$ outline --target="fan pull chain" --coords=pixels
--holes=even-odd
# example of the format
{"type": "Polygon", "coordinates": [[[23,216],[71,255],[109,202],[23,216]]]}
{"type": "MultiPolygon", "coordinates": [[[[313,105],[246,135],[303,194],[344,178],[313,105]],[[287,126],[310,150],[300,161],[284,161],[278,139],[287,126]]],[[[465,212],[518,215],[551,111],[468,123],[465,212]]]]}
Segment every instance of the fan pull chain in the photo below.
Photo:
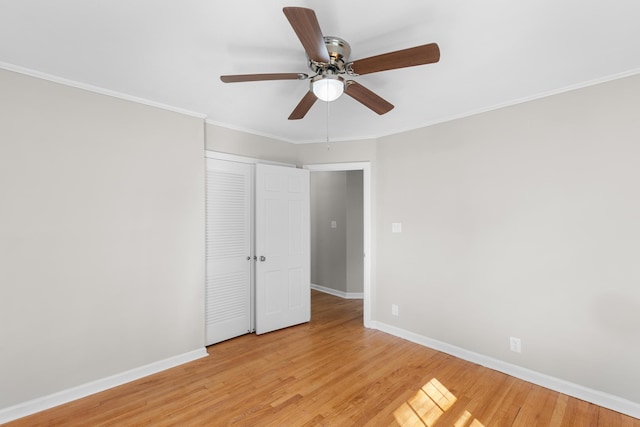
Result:
{"type": "Polygon", "coordinates": [[[327,116],[326,123],[326,135],[327,151],[330,151],[330,145],[329,130],[330,110],[329,112],[330,108],[329,106],[330,102],[325,102],[326,104],[326,118],[327,116]]]}

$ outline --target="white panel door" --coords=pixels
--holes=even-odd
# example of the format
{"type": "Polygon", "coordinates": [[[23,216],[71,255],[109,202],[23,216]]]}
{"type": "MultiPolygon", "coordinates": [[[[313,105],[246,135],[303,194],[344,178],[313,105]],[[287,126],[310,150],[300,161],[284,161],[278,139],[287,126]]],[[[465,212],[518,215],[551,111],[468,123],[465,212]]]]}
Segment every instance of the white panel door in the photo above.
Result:
{"type": "Polygon", "coordinates": [[[244,334],[252,331],[252,309],[251,305],[252,267],[251,252],[252,238],[252,197],[253,165],[212,159],[207,159],[206,240],[206,345],[212,344],[244,334]]]}
{"type": "Polygon", "coordinates": [[[309,174],[308,170],[268,165],[256,164],[256,253],[258,257],[256,265],[256,333],[259,334],[310,321],[310,267],[309,174]]]}

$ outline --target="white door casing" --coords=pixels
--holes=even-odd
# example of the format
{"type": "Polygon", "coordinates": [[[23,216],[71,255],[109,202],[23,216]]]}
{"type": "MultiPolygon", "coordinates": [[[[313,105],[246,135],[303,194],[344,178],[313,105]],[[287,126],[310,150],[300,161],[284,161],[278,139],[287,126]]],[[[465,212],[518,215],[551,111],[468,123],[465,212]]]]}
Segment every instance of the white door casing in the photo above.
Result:
{"type": "Polygon", "coordinates": [[[373,262],[372,239],[372,187],[371,166],[370,162],[355,162],[351,163],[313,164],[303,166],[303,168],[313,173],[315,171],[343,171],[362,170],[363,174],[363,231],[364,239],[363,243],[364,263],[364,283],[363,296],[364,294],[363,320],[364,326],[368,328],[375,327],[372,319],[373,281],[372,270],[373,262]]]}
{"type": "Polygon", "coordinates": [[[258,258],[256,265],[256,333],[260,334],[310,321],[310,229],[309,172],[305,170],[260,164],[256,164],[256,197],[255,201],[256,237],[256,254],[258,258]]]}

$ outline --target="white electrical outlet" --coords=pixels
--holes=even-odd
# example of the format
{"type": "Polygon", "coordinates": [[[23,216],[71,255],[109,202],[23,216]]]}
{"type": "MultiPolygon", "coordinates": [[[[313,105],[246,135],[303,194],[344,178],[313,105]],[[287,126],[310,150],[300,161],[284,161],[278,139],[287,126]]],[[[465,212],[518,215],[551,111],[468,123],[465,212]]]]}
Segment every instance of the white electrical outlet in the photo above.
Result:
{"type": "Polygon", "coordinates": [[[514,337],[510,337],[510,350],[514,352],[520,353],[521,351],[521,339],[519,338],[514,337]]]}
{"type": "Polygon", "coordinates": [[[399,308],[397,304],[392,304],[392,309],[391,307],[392,315],[397,316],[399,315],[399,308]]]}

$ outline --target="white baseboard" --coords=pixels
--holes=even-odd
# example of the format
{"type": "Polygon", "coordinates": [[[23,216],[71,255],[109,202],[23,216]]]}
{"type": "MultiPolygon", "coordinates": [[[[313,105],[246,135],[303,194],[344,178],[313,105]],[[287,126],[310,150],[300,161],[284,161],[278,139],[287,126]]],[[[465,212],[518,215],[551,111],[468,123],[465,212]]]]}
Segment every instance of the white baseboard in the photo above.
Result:
{"type": "Polygon", "coordinates": [[[576,398],[616,411],[640,419],[640,403],[633,402],[623,398],[586,387],[544,374],[468,350],[440,341],[430,338],[393,326],[380,322],[372,321],[370,327],[427,347],[443,352],[467,361],[478,364],[523,380],[576,398]]]}
{"type": "Polygon", "coordinates": [[[206,356],[208,355],[206,348],[203,348],[175,356],[117,374],[45,396],[2,409],[0,409],[0,424],[5,423],[20,418],[75,400],[130,382],[206,356]]]}
{"type": "Polygon", "coordinates": [[[364,299],[364,293],[352,293],[354,292],[348,293],[343,291],[337,290],[319,285],[311,284],[311,289],[313,289],[325,293],[346,299],[364,299]]]}

